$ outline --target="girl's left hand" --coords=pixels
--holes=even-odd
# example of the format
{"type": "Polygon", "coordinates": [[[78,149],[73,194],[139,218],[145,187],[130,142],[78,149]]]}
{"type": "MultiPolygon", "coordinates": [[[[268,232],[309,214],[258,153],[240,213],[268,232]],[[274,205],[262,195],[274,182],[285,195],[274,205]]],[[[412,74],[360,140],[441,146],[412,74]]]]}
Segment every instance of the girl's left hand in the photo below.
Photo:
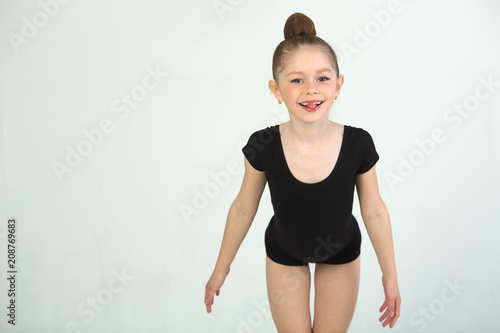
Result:
{"type": "Polygon", "coordinates": [[[385,298],[384,302],[379,310],[381,313],[385,308],[386,310],[379,319],[380,323],[381,321],[384,328],[389,324],[389,328],[393,328],[400,314],[400,306],[401,300],[399,292],[397,278],[387,278],[383,276],[382,279],[382,283],[384,288],[385,298]]]}

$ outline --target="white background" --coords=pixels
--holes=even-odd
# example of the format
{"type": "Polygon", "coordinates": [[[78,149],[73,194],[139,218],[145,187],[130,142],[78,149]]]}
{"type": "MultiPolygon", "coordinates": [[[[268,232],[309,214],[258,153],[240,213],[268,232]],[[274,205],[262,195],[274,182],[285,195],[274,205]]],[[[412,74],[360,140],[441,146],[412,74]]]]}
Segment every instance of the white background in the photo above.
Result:
{"type": "MultiPolygon", "coordinates": [[[[377,167],[380,190],[391,216],[403,312],[392,332],[499,332],[500,326],[499,175],[500,44],[500,1],[381,1],[247,1],[243,0],[197,1],[72,1],[56,6],[53,1],[0,1],[0,115],[1,119],[0,332],[276,332],[266,304],[264,231],[273,213],[267,186],[250,231],[241,246],[210,315],[203,304],[204,289],[216,261],[229,207],[239,190],[243,174],[243,146],[252,132],[289,119],[284,104],[278,105],[268,88],[273,50],[281,42],[284,23],[293,12],[302,12],[314,20],[318,35],[330,43],[337,54],[345,83],[330,115],[333,121],[366,129],[372,135],[380,158],[377,167]],[[7,324],[7,218],[17,218],[16,326],[7,324]],[[69,151],[79,151],[80,160],[68,167],[69,151]],[[428,143],[437,128],[444,140],[428,143]],[[125,105],[126,94],[137,100],[133,108],[125,105]],[[102,121],[113,129],[98,135],[102,121]],[[157,82],[148,74],[152,71],[159,71],[157,82]],[[95,133],[93,144],[83,132],[95,133]],[[227,183],[216,184],[214,173],[227,183]],[[67,167],[58,175],[54,165],[67,167]],[[150,91],[141,87],[145,78],[149,84],[150,91]],[[238,167],[229,175],[227,165],[238,167]]],[[[363,233],[361,283],[356,311],[349,332],[383,332],[378,310],[384,300],[380,268],[360,216],[356,193],[354,211],[363,233]]],[[[315,289],[311,289],[311,313],[315,289]]]]}

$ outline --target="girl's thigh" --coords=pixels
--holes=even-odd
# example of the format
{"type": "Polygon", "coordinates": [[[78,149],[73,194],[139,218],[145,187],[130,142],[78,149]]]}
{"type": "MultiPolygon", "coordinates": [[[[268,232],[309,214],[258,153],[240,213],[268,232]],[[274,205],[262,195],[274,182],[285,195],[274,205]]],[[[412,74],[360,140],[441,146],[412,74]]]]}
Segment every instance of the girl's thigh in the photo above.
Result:
{"type": "Polygon", "coordinates": [[[278,332],[311,333],[311,317],[309,304],[311,279],[309,265],[299,266],[289,266],[276,263],[266,256],[266,277],[269,302],[271,313],[278,332]]]}
{"type": "Polygon", "coordinates": [[[355,260],[348,263],[335,265],[320,263],[316,264],[315,273],[315,297],[314,312],[313,333],[320,333],[347,332],[353,317],[358,295],[360,276],[360,255],[355,260]]]}

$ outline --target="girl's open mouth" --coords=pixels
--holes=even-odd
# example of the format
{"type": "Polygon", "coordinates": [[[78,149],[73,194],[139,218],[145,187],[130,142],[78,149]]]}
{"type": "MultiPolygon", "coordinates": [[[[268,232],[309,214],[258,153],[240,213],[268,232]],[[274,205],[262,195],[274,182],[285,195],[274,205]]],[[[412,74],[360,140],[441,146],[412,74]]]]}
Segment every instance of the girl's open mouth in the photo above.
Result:
{"type": "Polygon", "coordinates": [[[323,103],[323,101],[315,101],[313,102],[305,102],[299,103],[303,109],[309,112],[313,112],[318,110],[323,103]]]}

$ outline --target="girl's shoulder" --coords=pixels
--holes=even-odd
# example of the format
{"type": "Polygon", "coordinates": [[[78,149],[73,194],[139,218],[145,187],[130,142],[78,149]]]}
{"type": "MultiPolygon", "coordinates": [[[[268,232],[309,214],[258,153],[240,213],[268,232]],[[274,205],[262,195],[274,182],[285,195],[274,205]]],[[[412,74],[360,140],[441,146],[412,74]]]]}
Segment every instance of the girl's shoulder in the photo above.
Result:
{"type": "Polygon", "coordinates": [[[360,137],[364,137],[371,136],[368,130],[362,127],[350,125],[345,124],[346,128],[349,127],[351,131],[355,136],[360,137]]]}
{"type": "Polygon", "coordinates": [[[274,140],[279,133],[279,124],[275,125],[271,125],[264,128],[261,128],[251,133],[249,137],[249,141],[255,142],[259,144],[267,144],[274,140]]]}
{"type": "Polygon", "coordinates": [[[267,170],[268,162],[273,155],[272,150],[272,143],[278,139],[279,133],[279,125],[273,125],[257,130],[250,134],[247,142],[242,149],[243,153],[246,157],[249,162],[256,170],[262,171],[267,170]]]}

